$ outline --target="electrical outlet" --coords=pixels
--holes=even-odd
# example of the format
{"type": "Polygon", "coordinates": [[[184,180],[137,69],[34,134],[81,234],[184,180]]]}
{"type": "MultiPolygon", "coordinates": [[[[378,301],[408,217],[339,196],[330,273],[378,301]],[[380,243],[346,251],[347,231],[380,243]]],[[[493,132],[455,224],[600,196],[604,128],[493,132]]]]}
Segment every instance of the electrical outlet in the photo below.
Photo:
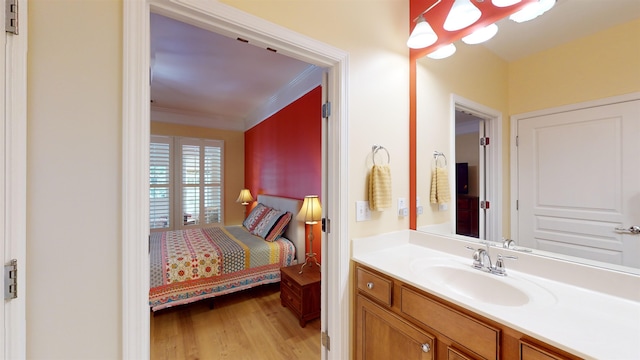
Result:
{"type": "Polygon", "coordinates": [[[422,215],[423,213],[423,206],[417,206],[417,215],[422,215]]]}
{"type": "Polygon", "coordinates": [[[371,211],[369,207],[369,202],[367,201],[356,201],[356,222],[372,220],[371,219],[371,211]]]}
{"type": "Polygon", "coordinates": [[[401,216],[408,216],[408,209],[407,202],[405,198],[398,198],[398,215],[401,216]]]}
{"type": "Polygon", "coordinates": [[[448,209],[448,205],[447,203],[446,203],[439,204],[439,208],[438,206],[439,211],[447,211],[448,209]]]}

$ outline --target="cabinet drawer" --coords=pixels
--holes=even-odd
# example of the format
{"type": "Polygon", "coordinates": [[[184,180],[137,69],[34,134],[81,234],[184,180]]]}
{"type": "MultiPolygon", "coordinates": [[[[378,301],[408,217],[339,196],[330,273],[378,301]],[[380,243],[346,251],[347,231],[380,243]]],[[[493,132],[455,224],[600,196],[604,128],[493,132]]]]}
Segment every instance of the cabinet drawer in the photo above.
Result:
{"type": "Polygon", "coordinates": [[[547,349],[534,344],[522,341],[520,343],[520,360],[563,360],[568,358],[557,355],[547,349]]]}
{"type": "Polygon", "coordinates": [[[500,330],[483,323],[437,302],[410,289],[402,287],[401,292],[400,306],[401,312],[423,324],[430,327],[456,342],[465,346],[469,350],[486,359],[497,359],[498,355],[498,347],[500,335],[500,330]]]}
{"type": "Polygon", "coordinates": [[[392,283],[390,280],[361,268],[356,268],[357,278],[357,288],[362,292],[388,306],[391,306],[392,292],[392,283]]]}
{"type": "Polygon", "coordinates": [[[283,273],[282,272],[281,279],[281,285],[292,294],[298,297],[302,297],[302,287],[294,281],[287,275],[283,273]]]}
{"type": "Polygon", "coordinates": [[[282,288],[281,293],[281,299],[291,307],[296,312],[301,313],[302,311],[302,304],[301,297],[296,295],[287,288],[282,288]]]}

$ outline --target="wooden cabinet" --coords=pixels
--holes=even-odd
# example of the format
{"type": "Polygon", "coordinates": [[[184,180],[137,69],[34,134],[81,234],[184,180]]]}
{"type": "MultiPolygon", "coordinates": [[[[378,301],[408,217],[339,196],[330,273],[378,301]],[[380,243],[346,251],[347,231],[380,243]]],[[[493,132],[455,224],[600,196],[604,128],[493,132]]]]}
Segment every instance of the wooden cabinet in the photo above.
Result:
{"type": "Polygon", "coordinates": [[[405,321],[401,318],[369,300],[364,296],[359,295],[357,299],[357,308],[358,313],[356,326],[358,327],[357,336],[357,359],[379,360],[396,359],[405,359],[428,360],[434,359],[434,336],[423,330],[405,321]]]}
{"type": "Polygon", "coordinates": [[[355,360],[389,359],[481,360],[486,359],[557,360],[561,359],[574,360],[579,358],[536,340],[531,339],[520,332],[476,314],[469,310],[448,302],[396,279],[356,263],[354,275],[356,297],[355,324],[355,360]]]}
{"type": "Polygon", "coordinates": [[[521,340],[520,343],[520,360],[561,360],[565,358],[542,346],[525,341],[521,340]]]}
{"type": "Polygon", "coordinates": [[[479,238],[479,198],[474,196],[459,195],[458,193],[456,201],[456,233],[462,235],[479,238]]]}
{"type": "Polygon", "coordinates": [[[321,306],[320,303],[321,289],[320,285],[321,277],[319,265],[311,264],[306,265],[302,274],[299,273],[302,264],[281,268],[280,298],[282,306],[289,308],[296,316],[299,320],[300,326],[305,327],[307,321],[320,317],[321,306]]]}

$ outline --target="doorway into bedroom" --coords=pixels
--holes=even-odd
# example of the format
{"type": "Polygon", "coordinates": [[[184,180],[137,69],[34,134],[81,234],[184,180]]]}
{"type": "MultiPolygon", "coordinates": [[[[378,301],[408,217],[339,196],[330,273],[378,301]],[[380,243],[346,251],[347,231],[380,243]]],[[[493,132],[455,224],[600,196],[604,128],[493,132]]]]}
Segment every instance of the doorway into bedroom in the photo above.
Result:
{"type": "MultiPolygon", "coordinates": [[[[151,13],[151,88],[150,127],[152,136],[206,138],[222,141],[224,151],[218,207],[223,225],[240,225],[249,210],[235,201],[241,189],[249,188],[254,198],[260,193],[300,199],[309,194],[323,195],[323,120],[321,116],[323,68],[281,55],[272,49],[259,48],[242,39],[234,39],[160,15],[151,13]],[[314,157],[291,156],[310,152],[300,147],[286,148],[287,144],[295,144],[295,139],[306,139],[299,145],[313,148],[314,157]],[[314,109],[298,105],[304,101],[314,103],[314,109]]],[[[218,354],[241,357],[264,350],[263,344],[270,344],[270,349],[281,355],[289,351],[317,356],[321,353],[320,342],[320,319],[312,320],[302,329],[292,313],[280,305],[279,286],[265,285],[215,298],[213,310],[209,309],[210,302],[204,301],[159,312],[151,318],[151,359],[179,358],[179,354],[187,353],[202,358],[211,358],[218,354]],[[270,334],[278,334],[271,339],[263,337],[256,347],[242,339],[252,339],[259,328],[270,334]],[[281,347],[283,339],[287,341],[287,351],[281,347]]],[[[183,220],[179,209],[181,191],[174,191],[166,197],[167,214],[151,214],[152,220],[162,216],[183,220]],[[178,203],[171,207],[173,199],[178,203]]],[[[194,228],[200,225],[197,220],[190,223],[175,220],[179,228],[194,228]]],[[[189,218],[198,219],[198,215],[191,210],[189,218]]],[[[164,208],[151,206],[150,211],[164,208]]]]}

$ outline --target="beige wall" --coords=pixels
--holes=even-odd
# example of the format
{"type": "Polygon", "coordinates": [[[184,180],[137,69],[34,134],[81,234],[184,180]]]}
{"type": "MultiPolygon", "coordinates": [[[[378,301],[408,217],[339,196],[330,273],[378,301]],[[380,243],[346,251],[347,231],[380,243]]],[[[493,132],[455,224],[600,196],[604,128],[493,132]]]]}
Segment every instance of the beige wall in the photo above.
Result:
{"type": "MultiPolygon", "coordinates": [[[[440,212],[437,205],[428,203],[434,150],[444,152],[450,164],[455,162],[450,153],[451,127],[451,95],[454,94],[504,113],[508,113],[507,88],[508,67],[506,62],[481,46],[459,45],[457,51],[452,57],[440,60],[425,58],[418,60],[417,67],[417,194],[420,198],[425,212],[417,217],[417,227],[433,224],[438,224],[450,221],[450,210],[440,212]]],[[[508,141],[508,134],[503,134],[503,142],[508,141]]]]}
{"type": "MultiPolygon", "coordinates": [[[[27,356],[32,359],[118,359],[121,353],[122,300],[121,285],[121,190],[122,0],[29,0],[28,129],[27,308],[27,356]]],[[[355,200],[366,200],[366,178],[371,162],[371,145],[378,144],[385,146],[391,154],[393,198],[409,196],[408,131],[408,50],[405,45],[408,28],[408,1],[384,0],[364,3],[360,1],[229,1],[231,5],[349,52],[348,101],[348,149],[349,187],[343,193],[349,197],[349,238],[408,228],[408,218],[398,218],[394,209],[374,214],[372,222],[355,223],[355,200]]]]}
{"type": "Polygon", "coordinates": [[[509,64],[509,106],[511,114],[518,114],[553,107],[598,99],[640,91],[640,43],[638,39],[640,32],[640,18],[561,46],[550,49],[509,64]]]}
{"type": "Polygon", "coordinates": [[[244,188],[244,132],[240,131],[223,130],[158,122],[152,121],[150,131],[154,135],[179,136],[185,137],[202,138],[221,140],[224,142],[224,157],[223,161],[224,167],[224,214],[223,218],[226,225],[239,225],[243,222],[245,208],[236,201],[241,189],[244,188]]]}
{"type": "Polygon", "coordinates": [[[71,1],[29,0],[28,77],[27,192],[26,323],[27,358],[35,359],[118,359],[121,353],[122,292],[121,287],[121,147],[122,9],[119,1],[71,1]]]}

